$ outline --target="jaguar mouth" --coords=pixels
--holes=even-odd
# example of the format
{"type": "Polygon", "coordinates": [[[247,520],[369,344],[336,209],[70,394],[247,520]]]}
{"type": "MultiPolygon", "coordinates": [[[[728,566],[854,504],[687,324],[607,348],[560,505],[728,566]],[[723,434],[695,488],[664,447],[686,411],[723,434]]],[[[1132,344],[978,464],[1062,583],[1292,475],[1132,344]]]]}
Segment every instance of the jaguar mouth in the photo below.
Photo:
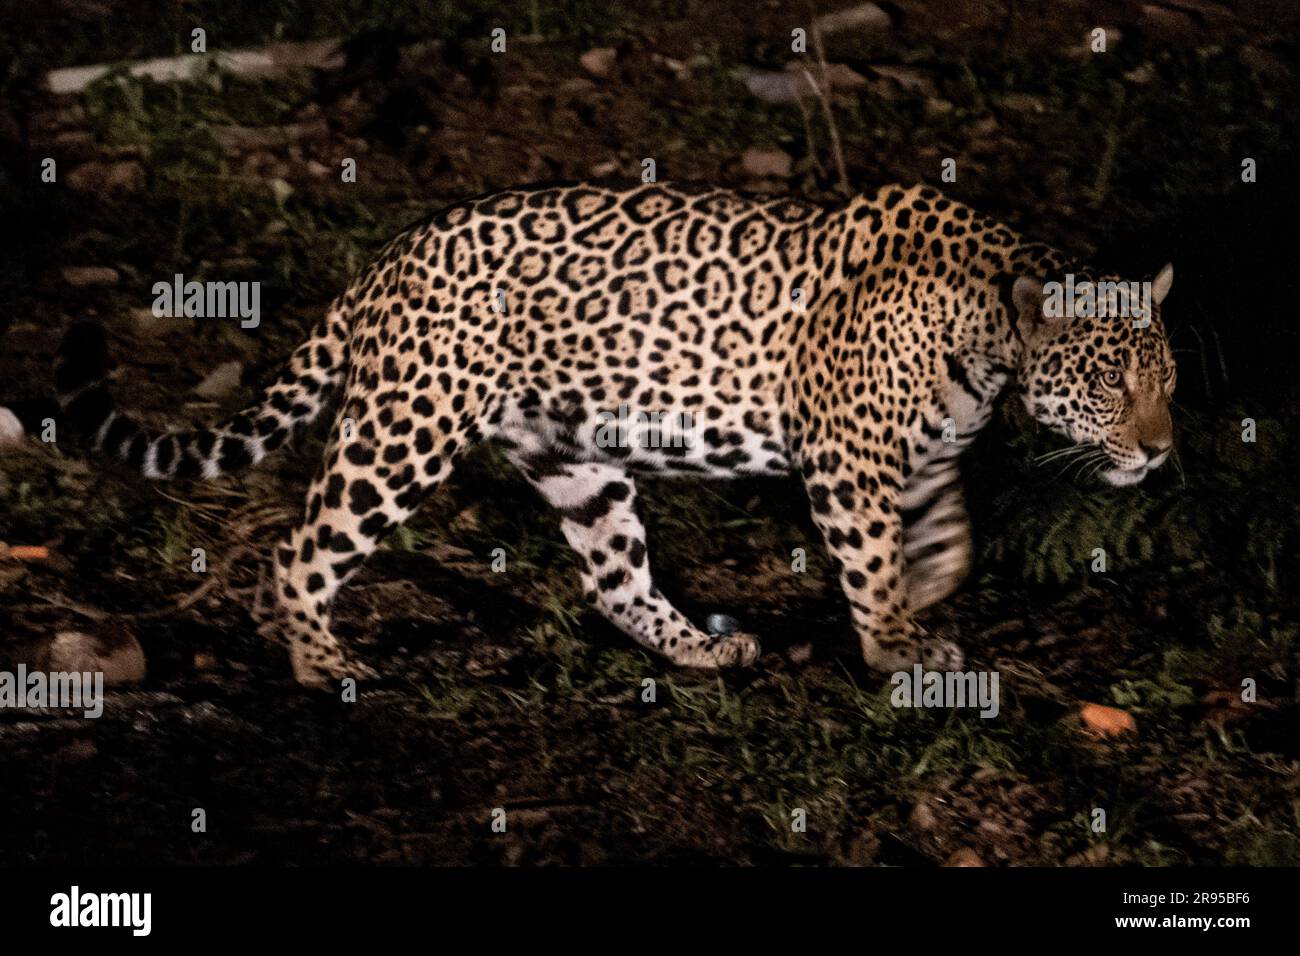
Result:
{"type": "Polygon", "coordinates": [[[1125,467],[1111,459],[1113,467],[1102,472],[1102,477],[1110,484],[1116,486],[1128,486],[1138,484],[1149,474],[1163,465],[1170,455],[1169,450],[1153,458],[1149,458],[1144,464],[1133,467],[1125,467]]]}
{"type": "Polygon", "coordinates": [[[1113,486],[1121,487],[1134,485],[1140,483],[1152,469],[1149,465],[1144,465],[1128,469],[1116,467],[1102,471],[1101,476],[1106,482],[1113,486]]]}

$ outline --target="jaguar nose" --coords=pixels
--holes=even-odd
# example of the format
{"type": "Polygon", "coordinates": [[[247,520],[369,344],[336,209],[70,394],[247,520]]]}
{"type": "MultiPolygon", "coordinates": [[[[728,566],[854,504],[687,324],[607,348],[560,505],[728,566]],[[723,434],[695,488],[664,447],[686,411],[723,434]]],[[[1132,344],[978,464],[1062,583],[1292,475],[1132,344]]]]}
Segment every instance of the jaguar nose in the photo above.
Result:
{"type": "Polygon", "coordinates": [[[1159,466],[1172,448],[1172,439],[1164,439],[1153,443],[1143,442],[1139,443],[1141,449],[1147,456],[1147,466],[1153,468],[1159,466]]]}

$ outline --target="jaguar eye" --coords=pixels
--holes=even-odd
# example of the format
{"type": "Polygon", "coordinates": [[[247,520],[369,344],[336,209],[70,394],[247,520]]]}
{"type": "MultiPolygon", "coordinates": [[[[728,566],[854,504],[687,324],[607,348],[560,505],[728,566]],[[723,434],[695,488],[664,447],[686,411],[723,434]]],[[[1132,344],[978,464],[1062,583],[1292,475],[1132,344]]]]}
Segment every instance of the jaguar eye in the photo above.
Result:
{"type": "Polygon", "coordinates": [[[1106,386],[1113,388],[1119,386],[1122,380],[1122,374],[1118,369],[1112,368],[1107,368],[1102,370],[1101,379],[1106,386]]]}

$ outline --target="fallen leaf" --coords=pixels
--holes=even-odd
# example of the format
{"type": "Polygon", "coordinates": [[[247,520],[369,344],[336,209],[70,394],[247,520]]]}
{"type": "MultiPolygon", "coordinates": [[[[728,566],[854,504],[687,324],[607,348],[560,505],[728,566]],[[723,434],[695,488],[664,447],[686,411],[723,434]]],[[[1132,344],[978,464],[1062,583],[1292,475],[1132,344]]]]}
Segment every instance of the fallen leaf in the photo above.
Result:
{"type": "Polygon", "coordinates": [[[1135,721],[1131,714],[1123,710],[1102,705],[1088,703],[1081,708],[1080,715],[1088,728],[1105,736],[1116,736],[1137,730],[1135,721]]]}
{"type": "Polygon", "coordinates": [[[14,545],[8,547],[7,551],[2,553],[15,560],[47,560],[50,555],[49,548],[45,546],[31,545],[14,545]]]}

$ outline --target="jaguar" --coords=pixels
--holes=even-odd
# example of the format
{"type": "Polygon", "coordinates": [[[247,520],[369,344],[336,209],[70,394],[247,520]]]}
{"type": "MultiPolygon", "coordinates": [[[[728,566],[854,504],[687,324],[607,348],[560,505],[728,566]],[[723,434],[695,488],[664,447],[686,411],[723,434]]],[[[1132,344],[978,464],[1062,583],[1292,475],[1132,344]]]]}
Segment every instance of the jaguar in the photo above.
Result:
{"type": "Polygon", "coordinates": [[[157,430],[113,405],[103,329],[79,323],[65,336],[56,373],[63,416],[98,449],[153,479],[209,479],[253,466],[330,407],[335,417],[299,523],[273,553],[273,598],[259,628],[287,646],[296,681],[316,688],[371,671],[348,657],[330,628],[330,605],[339,587],[479,442],[496,441],[539,494],[558,510],[564,536],[578,555],[584,597],[631,639],[683,667],[749,666],[761,652],[756,635],[693,624],[654,584],[636,501],[636,475],[721,477],[799,474],[839,579],[864,659],[874,669],[960,669],[964,652],[918,625],[916,613],[951,594],[969,570],[972,540],[957,459],[992,416],[1001,393],[1018,395],[1031,417],[1098,458],[1105,481],[1133,485],[1166,461],[1173,445],[1170,405],[1177,375],[1160,310],[1174,277],[1169,264],[1148,280],[1148,311],[1139,322],[1101,310],[1080,317],[1049,307],[1044,286],[1061,278],[1127,286],[926,186],[885,186],[832,206],[693,185],[579,183],[508,189],[451,206],[393,238],[334,301],[256,403],[212,428],[157,430]],[[670,441],[645,441],[647,422],[669,422],[670,441]],[[631,413],[633,427],[610,429],[611,416],[631,413]]]}

